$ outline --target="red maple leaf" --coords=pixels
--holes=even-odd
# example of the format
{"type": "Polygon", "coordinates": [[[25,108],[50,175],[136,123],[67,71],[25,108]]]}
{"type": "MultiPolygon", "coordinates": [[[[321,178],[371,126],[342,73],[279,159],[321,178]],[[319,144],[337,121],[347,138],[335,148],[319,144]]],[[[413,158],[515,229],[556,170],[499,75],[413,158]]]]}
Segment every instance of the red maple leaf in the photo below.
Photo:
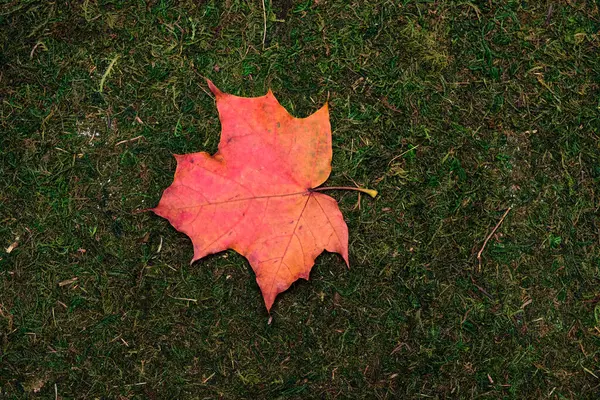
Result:
{"type": "Polygon", "coordinates": [[[340,253],[348,265],[348,229],[335,199],[313,190],[326,181],[330,173],[332,156],[331,131],[327,104],[307,118],[294,118],[278,102],[271,91],[262,97],[246,98],[223,93],[208,80],[208,85],[215,96],[222,127],[221,138],[217,153],[212,156],[204,152],[176,156],[177,166],[173,183],[164,192],[159,204],[152,211],[168,220],[175,228],[191,238],[194,248],[193,262],[207,255],[231,248],[247,258],[254,271],[268,311],[278,294],[284,291],[299,278],[307,279],[316,258],[324,250],[340,253]]]}

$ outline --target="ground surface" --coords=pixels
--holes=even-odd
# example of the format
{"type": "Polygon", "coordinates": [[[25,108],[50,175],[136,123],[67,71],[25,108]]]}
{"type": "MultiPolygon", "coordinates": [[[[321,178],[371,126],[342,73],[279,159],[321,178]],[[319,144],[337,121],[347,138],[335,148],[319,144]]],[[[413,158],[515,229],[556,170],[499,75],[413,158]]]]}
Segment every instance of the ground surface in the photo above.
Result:
{"type": "Polygon", "coordinates": [[[266,37],[262,1],[2,1],[0,8],[0,386],[1,398],[140,398],[332,398],[591,399],[600,397],[600,146],[600,13],[594,1],[390,1],[266,0],[266,37]],[[263,95],[269,87],[295,116],[307,116],[329,99],[334,139],[333,171],[328,185],[361,185],[381,191],[375,201],[349,192],[334,193],[350,227],[350,271],[337,254],[318,257],[310,282],[300,281],[276,300],[271,326],[252,272],[243,258],[230,251],[187,265],[193,252],[189,240],[156,215],[135,211],[154,206],[172,179],[175,162],[170,154],[216,150],[220,131],[217,113],[202,77],[209,77],[223,90],[245,96],[263,95]],[[509,207],[510,211],[484,250],[480,267],[476,257],[484,241],[509,207]]]}

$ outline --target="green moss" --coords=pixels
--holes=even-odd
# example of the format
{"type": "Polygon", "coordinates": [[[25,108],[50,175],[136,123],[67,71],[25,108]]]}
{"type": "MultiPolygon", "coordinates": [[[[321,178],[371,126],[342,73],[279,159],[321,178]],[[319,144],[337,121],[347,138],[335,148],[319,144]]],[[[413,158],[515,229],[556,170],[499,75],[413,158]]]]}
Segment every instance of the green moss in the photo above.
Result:
{"type": "Polygon", "coordinates": [[[17,247],[0,255],[0,398],[96,398],[479,398],[597,398],[598,354],[598,185],[600,178],[598,92],[600,69],[597,7],[590,2],[495,1],[489,2],[355,1],[264,1],[268,25],[264,42],[262,1],[4,2],[0,9],[0,209],[0,244],[4,250],[17,241],[17,247]],[[307,116],[328,100],[334,132],[334,158],[330,186],[357,183],[380,190],[375,201],[349,192],[336,194],[350,229],[350,271],[335,254],[320,256],[308,282],[298,282],[277,299],[270,324],[248,263],[233,251],[211,256],[191,266],[192,245],[163,220],[139,210],[154,206],[171,181],[175,163],[171,154],[217,149],[220,125],[213,101],[204,90],[207,76],[225,91],[246,96],[263,95],[270,87],[294,116],[307,116]],[[508,206],[513,208],[483,251],[481,271],[475,256],[508,206]]]}

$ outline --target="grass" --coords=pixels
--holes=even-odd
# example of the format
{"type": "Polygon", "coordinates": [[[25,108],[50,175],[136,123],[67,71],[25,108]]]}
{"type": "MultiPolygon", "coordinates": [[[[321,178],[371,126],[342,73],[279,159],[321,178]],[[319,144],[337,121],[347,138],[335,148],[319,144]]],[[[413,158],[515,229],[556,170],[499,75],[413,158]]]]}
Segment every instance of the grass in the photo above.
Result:
{"type": "Polygon", "coordinates": [[[0,398],[33,398],[331,398],[592,399],[600,396],[600,231],[598,185],[600,181],[600,13],[594,1],[357,1],[266,0],[266,41],[262,1],[116,1],[48,2],[0,1],[0,246],[18,245],[0,255],[0,398]],[[350,229],[350,271],[336,254],[319,256],[309,282],[299,282],[276,300],[271,325],[248,263],[233,251],[211,256],[190,266],[192,244],[162,219],[136,210],[154,206],[173,178],[174,154],[217,149],[220,125],[213,101],[206,93],[205,76],[225,91],[246,96],[263,95],[270,87],[293,115],[307,116],[329,99],[335,144],[331,187],[357,183],[380,191],[375,201],[349,192],[335,192],[350,229]],[[484,249],[481,271],[475,256],[507,208],[512,209],[484,249]]]}

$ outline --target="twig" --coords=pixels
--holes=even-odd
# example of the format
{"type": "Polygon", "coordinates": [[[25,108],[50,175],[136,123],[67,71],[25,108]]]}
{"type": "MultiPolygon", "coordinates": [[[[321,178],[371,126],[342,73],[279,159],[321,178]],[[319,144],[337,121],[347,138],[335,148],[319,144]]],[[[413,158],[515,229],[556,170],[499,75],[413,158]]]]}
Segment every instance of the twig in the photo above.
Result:
{"type": "Polygon", "coordinates": [[[471,280],[474,286],[481,292],[491,300],[494,300],[493,296],[486,291],[485,289],[478,285],[477,284],[472,276],[471,275],[471,280]]]}
{"type": "Polygon", "coordinates": [[[169,297],[173,298],[173,299],[191,302],[197,303],[198,301],[197,299],[189,298],[178,297],[172,296],[169,295],[169,297]]]}
{"type": "Polygon", "coordinates": [[[122,144],[130,142],[144,138],[146,138],[145,137],[141,135],[134,138],[120,141],[114,145],[117,146],[118,146],[122,144]]]}
{"type": "Polygon", "coordinates": [[[509,207],[505,212],[490,234],[488,235],[483,244],[483,245],[477,255],[478,262],[479,266],[479,272],[481,272],[481,268],[482,264],[481,256],[488,242],[493,235],[502,223],[507,215],[513,207],[509,207]]]}
{"type": "Polygon", "coordinates": [[[264,24],[263,29],[262,48],[264,51],[266,38],[267,30],[267,20],[266,9],[265,0],[262,0],[263,16],[263,17],[264,24]]]}
{"type": "Polygon", "coordinates": [[[550,21],[552,17],[553,13],[553,6],[552,2],[549,6],[547,13],[546,19],[545,20],[545,24],[546,26],[550,24],[550,21]]]}

